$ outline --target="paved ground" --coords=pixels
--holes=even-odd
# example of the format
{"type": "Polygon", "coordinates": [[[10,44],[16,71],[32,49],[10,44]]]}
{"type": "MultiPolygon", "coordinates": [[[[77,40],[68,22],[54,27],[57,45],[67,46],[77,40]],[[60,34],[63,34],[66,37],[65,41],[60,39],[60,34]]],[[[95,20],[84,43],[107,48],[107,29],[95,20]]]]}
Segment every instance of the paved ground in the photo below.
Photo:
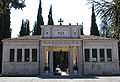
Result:
{"type": "Polygon", "coordinates": [[[0,77],[0,82],[120,82],[120,76],[82,76],[80,77],[0,77]]]}

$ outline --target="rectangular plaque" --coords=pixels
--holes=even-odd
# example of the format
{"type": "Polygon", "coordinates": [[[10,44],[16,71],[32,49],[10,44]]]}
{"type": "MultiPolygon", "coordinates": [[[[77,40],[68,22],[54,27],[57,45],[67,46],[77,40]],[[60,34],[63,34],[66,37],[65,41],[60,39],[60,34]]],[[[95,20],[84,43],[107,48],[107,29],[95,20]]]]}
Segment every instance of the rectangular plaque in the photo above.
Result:
{"type": "Polygon", "coordinates": [[[69,37],[69,29],[54,29],[52,33],[53,37],[69,37]]]}

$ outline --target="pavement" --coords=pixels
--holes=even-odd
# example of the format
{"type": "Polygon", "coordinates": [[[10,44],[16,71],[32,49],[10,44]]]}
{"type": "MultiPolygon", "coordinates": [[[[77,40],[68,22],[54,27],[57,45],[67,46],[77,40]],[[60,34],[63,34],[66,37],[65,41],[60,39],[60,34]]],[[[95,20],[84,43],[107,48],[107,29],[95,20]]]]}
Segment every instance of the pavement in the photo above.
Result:
{"type": "Polygon", "coordinates": [[[41,76],[43,77],[38,76],[36,77],[0,77],[0,82],[120,82],[120,76],[76,76],[72,77],[68,76],[41,76]]]}

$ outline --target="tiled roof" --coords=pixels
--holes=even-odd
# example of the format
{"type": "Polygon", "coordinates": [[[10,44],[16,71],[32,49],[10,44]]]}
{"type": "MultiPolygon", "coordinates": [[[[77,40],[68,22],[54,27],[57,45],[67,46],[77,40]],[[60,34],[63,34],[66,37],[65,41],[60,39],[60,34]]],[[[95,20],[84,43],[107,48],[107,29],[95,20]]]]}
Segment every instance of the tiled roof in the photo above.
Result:
{"type": "Polygon", "coordinates": [[[13,38],[7,38],[3,40],[38,40],[42,37],[39,35],[31,35],[33,36],[26,35],[28,36],[24,36],[13,38]]]}
{"type": "Polygon", "coordinates": [[[41,25],[41,28],[54,28],[52,27],[57,28],[71,28],[69,27],[73,28],[77,28],[75,27],[79,28],[82,26],[79,25],[41,25]]]}
{"type": "Polygon", "coordinates": [[[84,40],[111,40],[111,38],[107,38],[98,36],[90,35],[81,35],[80,38],[84,40]]]}
{"type": "MultiPolygon", "coordinates": [[[[40,35],[32,35],[30,36],[25,36],[14,38],[7,38],[3,40],[38,40],[42,38],[40,35]]],[[[82,35],[81,34],[80,39],[87,40],[113,40],[110,38],[106,38],[98,36],[90,35],[82,35]]],[[[68,38],[71,39],[75,39],[73,38],[68,38]]],[[[55,38],[50,38],[53,39],[55,38]]],[[[78,39],[80,38],[75,38],[78,39]]],[[[57,39],[56,37],[55,39],[57,39]]],[[[60,39],[59,37],[58,39],[60,39]]],[[[64,37],[63,39],[65,39],[64,37]]],[[[68,39],[67,37],[66,39],[68,39]]],[[[47,38],[46,37],[46,39],[47,39],[47,38]]],[[[61,39],[62,39],[62,38],[61,37],[61,39]]]]}

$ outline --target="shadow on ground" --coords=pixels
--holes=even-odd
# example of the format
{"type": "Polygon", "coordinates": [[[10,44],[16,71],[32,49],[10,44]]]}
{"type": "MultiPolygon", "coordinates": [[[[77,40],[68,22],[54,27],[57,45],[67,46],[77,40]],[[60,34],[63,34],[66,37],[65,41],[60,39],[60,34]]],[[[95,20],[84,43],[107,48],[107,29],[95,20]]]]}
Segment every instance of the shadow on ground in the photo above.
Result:
{"type": "Polygon", "coordinates": [[[45,79],[100,79],[95,76],[38,76],[38,78],[45,79]]]}

